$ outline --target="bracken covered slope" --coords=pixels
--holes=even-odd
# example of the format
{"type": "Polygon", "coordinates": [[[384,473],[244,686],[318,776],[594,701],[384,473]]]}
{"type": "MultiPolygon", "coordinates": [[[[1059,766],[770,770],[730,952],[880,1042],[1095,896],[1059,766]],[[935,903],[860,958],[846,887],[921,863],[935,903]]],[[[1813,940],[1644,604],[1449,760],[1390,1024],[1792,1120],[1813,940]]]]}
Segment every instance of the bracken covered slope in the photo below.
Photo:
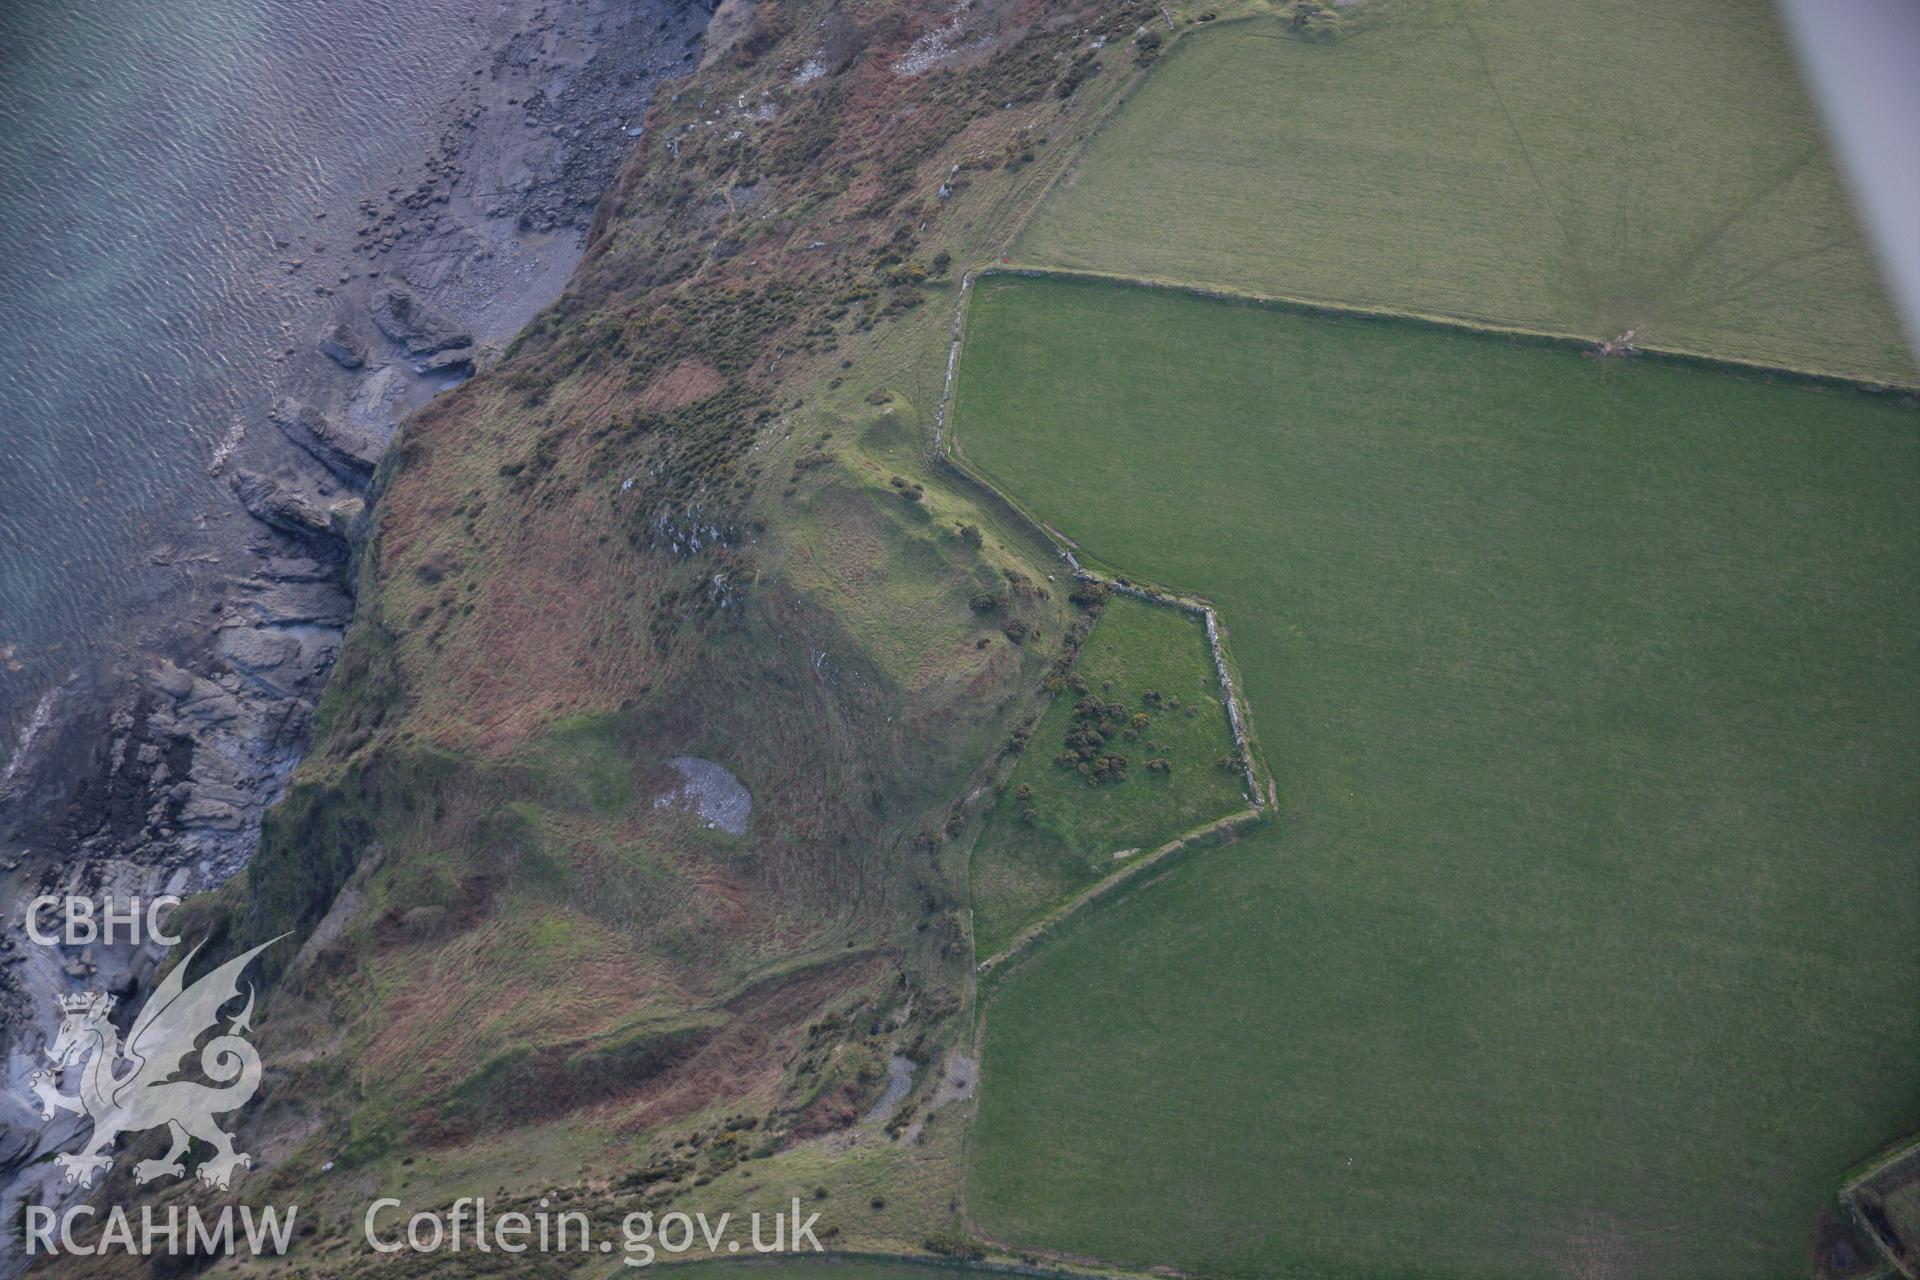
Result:
{"type": "MultiPolygon", "coordinates": [[[[605,201],[576,281],[498,365],[411,419],[384,465],[358,565],[359,608],[308,759],[246,876],[188,911],[218,951],[278,935],[258,1040],[269,1074],[241,1140],[260,1160],[231,1198],[296,1203],[317,1229],[287,1262],[302,1274],[349,1275],[378,1262],[359,1241],[359,1212],[380,1193],[426,1208],[485,1193],[501,1208],[549,1194],[607,1221],[638,1207],[783,1205],[790,1191],[840,1204],[832,1244],[915,1248],[956,1217],[960,1120],[942,1115],[943,1071],[922,1071],[899,1109],[914,1143],[842,1141],[883,1092],[889,1055],[940,1063],[965,1044],[970,952],[951,834],[988,769],[1030,730],[1040,681],[1086,633],[1046,546],[983,494],[927,463],[963,266],[995,256],[1095,120],[1138,73],[1127,45],[1151,11],[1132,5],[989,0],[963,8],[925,3],[728,5],[733,41],[659,98],[640,149],[605,201]],[[722,765],[752,796],[743,835],[725,829],[670,762],[687,756],[722,765]]],[[[571,1274],[572,1260],[550,1257],[521,1273],[571,1274]]],[[[420,1259],[445,1275],[478,1261],[420,1259]]],[[[201,1196],[176,1183],[157,1199],[201,1196]]]]}

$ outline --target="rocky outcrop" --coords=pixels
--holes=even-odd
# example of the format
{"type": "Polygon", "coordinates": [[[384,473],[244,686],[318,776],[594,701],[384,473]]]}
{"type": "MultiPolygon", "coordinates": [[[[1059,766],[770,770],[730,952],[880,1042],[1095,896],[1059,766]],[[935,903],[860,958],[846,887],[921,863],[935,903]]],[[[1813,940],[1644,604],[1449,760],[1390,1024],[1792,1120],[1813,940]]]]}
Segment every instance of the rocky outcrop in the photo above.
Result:
{"type": "Polygon", "coordinates": [[[353,521],[365,507],[358,498],[329,499],[256,472],[240,469],[232,476],[232,487],[249,514],[269,525],[295,535],[337,541],[346,541],[353,521]]]}
{"type": "Polygon", "coordinates": [[[374,436],[311,405],[282,397],[273,407],[271,417],[283,434],[342,479],[362,487],[370,477],[384,449],[383,443],[374,436]]]}
{"type": "Polygon", "coordinates": [[[472,347],[473,336],[447,317],[427,306],[402,289],[389,287],[375,293],[370,309],[373,321],[382,334],[400,346],[411,356],[425,356],[459,347],[472,347]]]}

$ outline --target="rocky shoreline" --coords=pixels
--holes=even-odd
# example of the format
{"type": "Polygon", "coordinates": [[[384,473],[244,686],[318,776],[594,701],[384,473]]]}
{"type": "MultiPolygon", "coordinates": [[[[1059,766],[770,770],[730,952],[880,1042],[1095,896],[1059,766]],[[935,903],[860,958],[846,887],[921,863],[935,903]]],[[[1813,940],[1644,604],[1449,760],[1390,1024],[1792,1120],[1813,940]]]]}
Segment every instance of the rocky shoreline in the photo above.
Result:
{"type": "Polygon", "coordinates": [[[127,897],[213,888],[242,868],[256,845],[262,812],[282,794],[311,737],[313,711],[352,615],[351,561],[375,467],[403,417],[488,364],[532,315],[558,294],[577,259],[600,196],[633,146],[655,83],[693,68],[710,6],[702,0],[512,0],[489,11],[486,50],[442,112],[442,124],[417,166],[345,207],[311,209],[311,222],[274,237],[287,275],[312,281],[308,330],[291,329],[273,367],[259,373],[275,394],[263,421],[239,427],[211,462],[234,493],[234,510],[203,514],[204,546],[152,548],[151,563],[179,567],[182,584],[130,626],[105,670],[81,673],[47,697],[0,784],[0,908],[12,926],[0,935],[0,1036],[7,1058],[0,1108],[0,1212],[10,1221],[25,1193],[47,1202],[65,1195],[35,1158],[72,1135],[40,1123],[23,1086],[56,1013],[55,996],[90,987],[134,994],[158,957],[132,948],[55,950],[25,942],[23,907],[37,893],[127,897]]]}

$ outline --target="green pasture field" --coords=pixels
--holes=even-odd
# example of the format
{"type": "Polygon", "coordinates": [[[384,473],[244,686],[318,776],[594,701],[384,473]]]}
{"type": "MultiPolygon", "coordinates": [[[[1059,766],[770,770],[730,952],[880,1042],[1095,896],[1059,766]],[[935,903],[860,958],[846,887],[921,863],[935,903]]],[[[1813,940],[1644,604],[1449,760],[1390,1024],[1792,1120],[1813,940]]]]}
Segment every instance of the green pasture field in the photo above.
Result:
{"type": "Polygon", "coordinates": [[[954,438],[965,457],[1101,564],[1212,598],[1221,610],[1280,796],[1277,814],[1251,834],[1072,918],[993,985],[968,1204],[981,1229],[1005,1241],[1219,1276],[1774,1277],[1807,1273],[1810,1227],[1850,1167],[1920,1126],[1920,420],[1912,402],[1643,361],[1620,361],[1400,322],[1335,319],[1111,285],[988,276],[977,285],[960,372],[954,438]]]}
{"type": "Polygon", "coordinates": [[[1079,682],[1061,689],[1045,713],[974,844],[971,867],[976,952],[983,958],[1000,952],[1024,927],[1076,892],[1123,867],[1114,854],[1130,848],[1143,854],[1186,832],[1248,806],[1241,774],[1217,765],[1235,750],[1220,687],[1208,652],[1204,624],[1197,615],[1115,594],[1091,633],[1070,674],[1079,682]],[[1079,771],[1057,765],[1068,735],[1081,723],[1075,711],[1087,696],[1149,718],[1135,739],[1114,738],[1106,748],[1128,758],[1124,780],[1093,787],[1079,771]],[[1149,770],[1151,759],[1167,760],[1168,772],[1149,770]]]}
{"type": "Polygon", "coordinates": [[[1093,140],[1078,171],[1052,195],[1014,252],[1022,261],[1610,339],[1633,327],[1642,344],[1888,382],[1920,381],[1770,6],[1746,0],[1588,2],[1584,0],[1371,0],[1340,12],[1346,34],[1328,43],[1299,39],[1273,18],[1226,22],[1178,40],[1143,88],[1093,140]]]}

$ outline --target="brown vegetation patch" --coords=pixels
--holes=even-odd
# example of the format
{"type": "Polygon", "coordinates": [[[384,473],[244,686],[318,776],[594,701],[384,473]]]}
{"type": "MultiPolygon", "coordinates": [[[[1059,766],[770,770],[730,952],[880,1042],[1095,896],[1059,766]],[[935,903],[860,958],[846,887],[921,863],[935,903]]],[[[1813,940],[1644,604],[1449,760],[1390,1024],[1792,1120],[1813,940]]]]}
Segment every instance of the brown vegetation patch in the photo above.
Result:
{"type": "Polygon", "coordinates": [[[473,617],[446,644],[439,664],[448,712],[458,715],[474,731],[476,745],[491,755],[506,751],[552,720],[568,715],[613,711],[640,691],[657,673],[656,656],[648,639],[641,597],[650,584],[641,566],[580,529],[548,530],[537,523],[529,538],[504,551],[510,569],[491,575],[478,593],[473,617]]]}
{"type": "Polygon", "coordinates": [[[733,1019],[673,1069],[643,1083],[624,1103],[618,1125],[623,1131],[636,1132],[659,1127],[728,1099],[741,1098],[777,1084],[789,1064],[779,1045],[796,1037],[821,1008],[887,975],[891,969],[885,954],[867,953],[840,958],[757,985],[727,1005],[733,1019]]]}
{"type": "Polygon", "coordinates": [[[681,361],[664,374],[654,379],[634,401],[634,407],[644,412],[655,413],[670,412],[717,394],[724,385],[719,373],[703,361],[689,358],[681,361]]]}
{"type": "MultiPolygon", "coordinates": [[[[592,938],[565,966],[574,973],[571,982],[549,983],[530,971],[526,957],[528,931],[538,919],[495,920],[437,943],[392,948],[375,963],[375,980],[383,990],[382,1015],[359,1056],[359,1069],[368,1078],[390,1080],[418,1071],[424,1093],[457,1080],[516,1042],[563,1042],[612,1032],[644,1010],[684,1007],[690,998],[656,962],[577,913],[563,912],[567,926],[592,938]]],[[[529,917],[536,912],[523,903],[519,909],[529,917]]]]}
{"type": "Polygon", "coordinates": [[[848,1128],[859,1119],[868,1092],[856,1080],[843,1080],[822,1093],[808,1105],[796,1119],[792,1132],[796,1139],[813,1138],[848,1128]]]}
{"type": "Polygon", "coordinates": [[[752,888],[737,876],[707,860],[694,855],[683,855],[675,864],[689,880],[700,909],[709,921],[736,937],[757,936],[771,921],[771,914],[752,888]]]}
{"type": "MultiPolygon", "coordinates": [[[[388,603],[401,609],[396,621],[406,665],[423,675],[419,686],[433,690],[420,718],[437,739],[500,754],[559,716],[616,709],[658,676],[659,658],[648,632],[647,606],[666,567],[634,552],[608,509],[587,502],[550,503],[533,496],[491,493],[471,529],[423,508],[429,484],[397,484],[384,513],[381,551],[388,603]],[[438,569],[448,563],[470,563],[473,572],[457,584],[438,569]],[[443,545],[466,531],[464,551],[443,545]]],[[[423,446],[418,479],[428,482],[437,469],[435,451],[423,446]]],[[[445,486],[458,492],[459,477],[448,475],[445,486]]]]}

